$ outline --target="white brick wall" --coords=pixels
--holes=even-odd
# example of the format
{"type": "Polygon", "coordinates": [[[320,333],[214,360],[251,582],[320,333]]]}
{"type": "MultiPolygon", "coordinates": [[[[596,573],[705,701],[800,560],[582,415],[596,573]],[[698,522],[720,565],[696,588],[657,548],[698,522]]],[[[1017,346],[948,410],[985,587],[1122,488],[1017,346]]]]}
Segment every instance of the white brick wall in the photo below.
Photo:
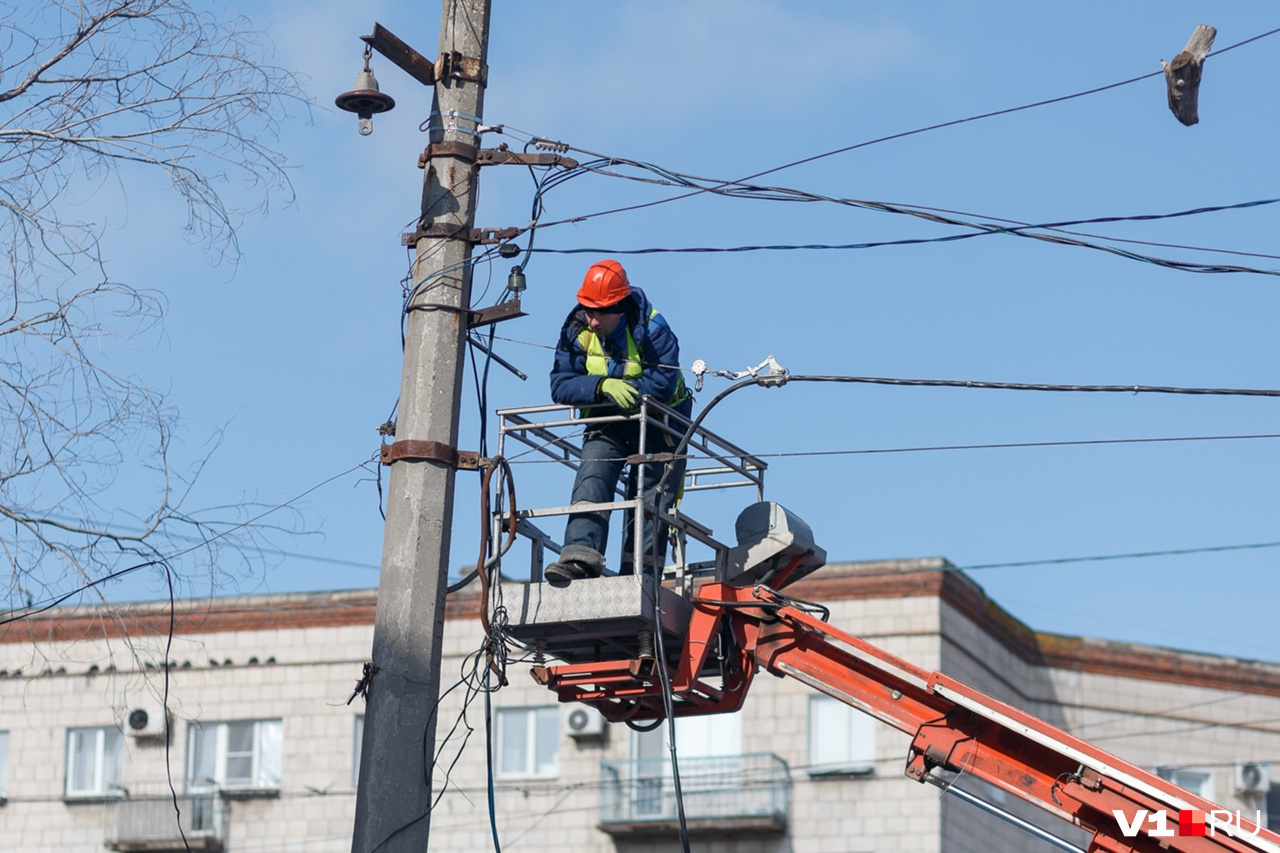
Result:
{"type": "MultiPolygon", "coordinates": [[[[169,704],[175,729],[169,764],[181,790],[190,720],[282,719],[284,729],[282,783],[279,797],[231,802],[227,851],[347,851],[354,810],[353,725],[362,700],[346,705],[371,646],[372,625],[178,634],[172,643],[169,704]]],[[[1022,707],[1143,766],[1200,763],[1217,767],[1217,798],[1231,808],[1249,808],[1231,791],[1231,764],[1237,760],[1280,756],[1280,698],[1088,673],[1043,670],[1029,664],[952,606],[933,596],[831,601],[831,622],[927,670],[940,669],[1018,707],[1022,707]]],[[[788,832],[695,837],[694,850],[732,853],[827,853],[835,850],[886,853],[965,853],[1000,849],[1034,851],[1041,847],[1014,828],[901,775],[910,737],[878,723],[875,773],[865,777],[809,778],[807,729],[808,687],[761,673],[743,712],[743,753],[774,752],[790,766],[788,832]]],[[[0,669],[23,674],[0,677],[0,730],[10,731],[9,803],[0,807],[0,850],[101,852],[107,807],[99,802],[63,802],[66,728],[118,724],[129,707],[158,703],[164,675],[134,662],[161,662],[165,637],[133,635],[127,642],[92,637],[61,643],[0,642],[0,669]]],[[[600,761],[629,759],[632,739],[625,725],[612,724],[602,741],[560,740],[560,774],[554,779],[502,779],[497,782],[497,824],[505,847],[538,853],[671,850],[674,838],[613,838],[599,830],[600,761]]],[[[449,850],[489,848],[482,696],[467,711],[474,730],[447,783],[437,769],[435,791],[443,794],[432,818],[432,847],[449,850]]],[[[165,750],[126,738],[124,784],[132,791],[161,790],[165,784],[165,750]]],[[[479,625],[470,620],[452,620],[446,632],[442,687],[453,685],[465,656],[480,644],[479,625]]],[[[497,707],[552,705],[555,697],[529,679],[526,666],[512,666],[509,685],[492,698],[497,707]]],[[[443,700],[436,734],[442,740],[461,710],[465,692],[459,688],[443,700]]],[[[1005,806],[1066,836],[1067,828],[1009,797],[1005,806]]],[[[242,606],[273,603],[250,598],[242,606]]]]}

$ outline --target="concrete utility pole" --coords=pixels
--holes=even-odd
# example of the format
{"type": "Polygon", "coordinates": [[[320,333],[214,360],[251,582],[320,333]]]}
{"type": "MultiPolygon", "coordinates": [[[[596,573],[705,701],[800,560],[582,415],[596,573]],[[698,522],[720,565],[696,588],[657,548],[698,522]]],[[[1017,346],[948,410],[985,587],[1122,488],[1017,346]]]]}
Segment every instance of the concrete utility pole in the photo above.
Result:
{"type": "Polygon", "coordinates": [[[435,87],[429,153],[426,157],[422,213],[413,279],[418,288],[408,316],[399,407],[391,469],[372,658],[376,670],[368,684],[352,853],[390,853],[427,850],[445,605],[455,476],[451,455],[456,447],[471,283],[469,230],[474,226],[478,171],[467,149],[479,143],[474,135],[445,130],[455,110],[461,129],[474,130],[482,113],[491,0],[444,0],[435,87]]]}

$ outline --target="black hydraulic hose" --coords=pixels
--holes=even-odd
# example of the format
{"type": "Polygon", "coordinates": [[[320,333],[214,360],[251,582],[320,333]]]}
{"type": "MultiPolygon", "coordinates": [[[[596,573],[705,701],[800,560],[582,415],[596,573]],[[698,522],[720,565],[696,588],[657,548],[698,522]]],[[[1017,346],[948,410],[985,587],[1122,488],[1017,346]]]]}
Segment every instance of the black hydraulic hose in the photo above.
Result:
{"type": "MultiPolygon", "coordinates": [[[[692,437],[697,431],[705,417],[725,398],[732,393],[750,385],[765,384],[765,380],[772,379],[773,383],[780,384],[786,380],[781,380],[776,376],[753,377],[737,383],[726,389],[713,398],[697,417],[692,421],[673,453],[673,457],[678,458],[686,449],[692,437]]],[[[659,492],[664,488],[672,467],[668,464],[664,469],[663,474],[654,488],[655,492],[659,492]]]]}

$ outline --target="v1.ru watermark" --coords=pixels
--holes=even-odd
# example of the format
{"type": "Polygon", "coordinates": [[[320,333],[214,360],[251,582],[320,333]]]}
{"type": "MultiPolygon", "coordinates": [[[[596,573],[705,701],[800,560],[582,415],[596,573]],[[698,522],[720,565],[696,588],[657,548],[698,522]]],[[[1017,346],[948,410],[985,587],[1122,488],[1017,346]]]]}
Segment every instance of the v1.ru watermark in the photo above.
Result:
{"type": "Polygon", "coordinates": [[[1252,837],[1260,834],[1262,821],[1261,811],[1258,811],[1254,831],[1244,831],[1239,810],[1234,813],[1226,810],[1181,810],[1177,813],[1176,830],[1170,827],[1169,811],[1163,810],[1137,810],[1131,821],[1123,810],[1113,810],[1113,814],[1118,821],[1123,837],[1136,837],[1145,822],[1153,826],[1145,832],[1151,837],[1196,836],[1214,836],[1217,829],[1221,829],[1232,837],[1252,837]]]}

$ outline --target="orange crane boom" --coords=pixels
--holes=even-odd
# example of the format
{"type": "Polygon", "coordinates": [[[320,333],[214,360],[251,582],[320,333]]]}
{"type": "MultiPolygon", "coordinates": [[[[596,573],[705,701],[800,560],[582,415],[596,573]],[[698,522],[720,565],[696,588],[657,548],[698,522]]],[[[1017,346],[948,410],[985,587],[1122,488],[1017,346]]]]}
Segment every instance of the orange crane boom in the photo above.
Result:
{"type": "Polygon", "coordinates": [[[742,706],[755,673],[761,669],[801,681],[912,736],[904,772],[910,779],[939,782],[933,772],[940,769],[979,778],[1092,833],[1089,850],[1099,853],[1154,853],[1158,851],[1280,853],[1280,836],[1039,719],[938,672],[926,671],[824,622],[794,600],[769,587],[707,583],[696,592],[688,632],[670,678],[669,698],[655,659],[644,656],[631,659],[534,667],[534,678],[557,693],[560,700],[590,703],[611,721],[661,719],[668,699],[676,716],[734,711],[742,706]]]}

